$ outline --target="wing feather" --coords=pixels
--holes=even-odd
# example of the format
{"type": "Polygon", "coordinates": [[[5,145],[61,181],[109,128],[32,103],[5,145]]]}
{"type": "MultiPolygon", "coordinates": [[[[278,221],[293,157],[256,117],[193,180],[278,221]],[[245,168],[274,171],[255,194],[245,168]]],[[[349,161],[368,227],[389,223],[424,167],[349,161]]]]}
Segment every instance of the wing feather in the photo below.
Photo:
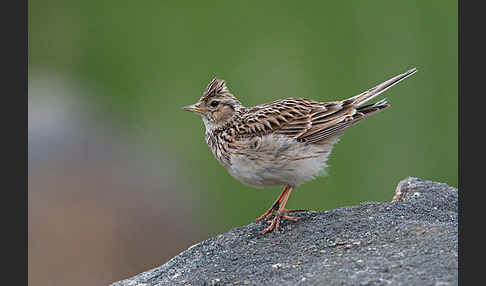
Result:
{"type": "Polygon", "coordinates": [[[270,133],[281,134],[302,141],[313,143],[317,143],[329,137],[337,134],[346,128],[363,115],[363,113],[355,118],[357,111],[356,107],[351,104],[343,104],[343,101],[337,102],[329,102],[325,103],[304,99],[289,98],[258,106],[249,109],[244,112],[244,117],[240,125],[236,127],[238,135],[243,136],[251,134],[257,134],[262,135],[270,133]]]}
{"type": "Polygon", "coordinates": [[[302,142],[306,142],[312,144],[324,144],[328,138],[341,134],[347,128],[355,124],[365,118],[389,106],[385,99],[369,105],[363,106],[363,104],[374,98],[404,79],[416,72],[416,68],[408,71],[380,84],[375,87],[357,95],[341,101],[325,102],[321,102],[300,98],[288,98],[249,108],[245,108],[241,114],[241,119],[236,122],[234,128],[236,135],[244,137],[248,136],[261,135],[272,133],[284,135],[302,142]]]}

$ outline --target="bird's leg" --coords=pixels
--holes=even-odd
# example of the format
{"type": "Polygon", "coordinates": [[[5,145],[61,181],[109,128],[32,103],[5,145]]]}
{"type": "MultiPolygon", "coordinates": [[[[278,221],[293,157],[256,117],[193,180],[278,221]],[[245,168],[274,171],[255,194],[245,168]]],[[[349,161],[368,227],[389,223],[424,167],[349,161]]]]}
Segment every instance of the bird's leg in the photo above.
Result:
{"type": "Polygon", "coordinates": [[[287,193],[290,188],[289,186],[286,186],[281,193],[277,199],[274,203],[271,208],[268,209],[265,213],[255,220],[255,223],[257,223],[264,219],[273,213],[273,211],[275,211],[279,209],[281,200],[282,200],[283,196],[287,193]]]}
{"type": "Polygon", "coordinates": [[[293,188],[288,186],[284,189],[285,193],[281,199],[277,213],[271,223],[269,227],[266,228],[260,233],[264,234],[270,231],[275,230],[273,231],[278,231],[281,217],[282,218],[288,219],[293,221],[297,221],[297,219],[296,218],[285,215],[284,214],[290,211],[286,209],[285,210],[285,206],[293,188]]]}

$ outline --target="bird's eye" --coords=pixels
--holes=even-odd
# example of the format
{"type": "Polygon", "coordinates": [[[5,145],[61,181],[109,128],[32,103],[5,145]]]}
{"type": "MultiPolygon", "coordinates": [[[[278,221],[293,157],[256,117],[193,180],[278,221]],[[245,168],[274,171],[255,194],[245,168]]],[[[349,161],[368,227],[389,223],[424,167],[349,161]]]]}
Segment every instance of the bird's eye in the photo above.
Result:
{"type": "Polygon", "coordinates": [[[212,101],[210,104],[211,107],[215,107],[218,106],[219,102],[217,101],[212,101]]]}

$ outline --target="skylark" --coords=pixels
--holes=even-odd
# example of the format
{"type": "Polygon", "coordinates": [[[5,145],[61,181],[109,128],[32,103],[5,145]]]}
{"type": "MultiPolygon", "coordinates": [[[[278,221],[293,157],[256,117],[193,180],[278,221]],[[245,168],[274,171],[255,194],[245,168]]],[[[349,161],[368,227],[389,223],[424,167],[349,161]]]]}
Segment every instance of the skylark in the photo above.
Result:
{"type": "Polygon", "coordinates": [[[349,127],[389,106],[385,99],[369,104],[365,104],[399,82],[418,71],[414,68],[386,81],[358,95],[339,101],[322,102],[301,98],[288,98],[247,108],[229,91],[224,80],[213,78],[197,103],[184,107],[185,110],[200,114],[206,128],[205,139],[215,157],[233,177],[248,185],[257,187],[284,186],[283,190],[272,206],[254,222],[259,222],[271,215],[275,215],[271,224],[261,232],[278,231],[281,218],[297,221],[297,219],[286,214],[293,211],[284,208],[292,191],[301,184],[320,175],[325,175],[326,161],[339,136],[349,127]]]}

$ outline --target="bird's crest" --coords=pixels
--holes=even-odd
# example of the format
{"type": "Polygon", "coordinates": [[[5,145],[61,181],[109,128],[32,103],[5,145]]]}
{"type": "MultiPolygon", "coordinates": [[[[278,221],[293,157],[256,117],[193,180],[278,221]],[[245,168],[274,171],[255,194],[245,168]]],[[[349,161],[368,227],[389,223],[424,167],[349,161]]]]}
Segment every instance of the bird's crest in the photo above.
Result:
{"type": "Polygon", "coordinates": [[[202,101],[206,101],[210,98],[216,96],[224,95],[232,97],[234,97],[229,91],[224,80],[219,79],[215,76],[210,83],[209,83],[200,100],[202,101]]]}

